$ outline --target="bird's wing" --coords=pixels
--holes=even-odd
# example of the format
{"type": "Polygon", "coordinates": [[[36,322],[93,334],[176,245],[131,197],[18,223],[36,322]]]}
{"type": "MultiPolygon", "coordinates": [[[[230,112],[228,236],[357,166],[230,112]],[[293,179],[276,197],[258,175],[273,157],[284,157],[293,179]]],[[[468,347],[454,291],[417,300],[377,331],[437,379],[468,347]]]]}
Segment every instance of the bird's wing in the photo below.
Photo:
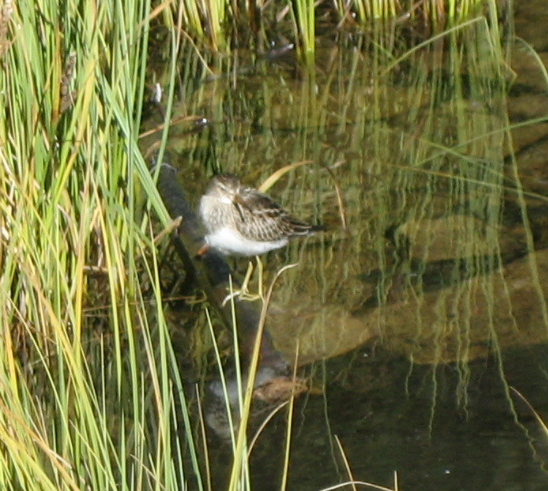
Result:
{"type": "Polygon", "coordinates": [[[266,241],[274,241],[297,235],[306,235],[312,232],[313,227],[292,217],[287,211],[282,208],[269,197],[254,190],[250,190],[233,200],[238,212],[238,219],[236,223],[238,229],[242,235],[253,240],[266,241]]]}

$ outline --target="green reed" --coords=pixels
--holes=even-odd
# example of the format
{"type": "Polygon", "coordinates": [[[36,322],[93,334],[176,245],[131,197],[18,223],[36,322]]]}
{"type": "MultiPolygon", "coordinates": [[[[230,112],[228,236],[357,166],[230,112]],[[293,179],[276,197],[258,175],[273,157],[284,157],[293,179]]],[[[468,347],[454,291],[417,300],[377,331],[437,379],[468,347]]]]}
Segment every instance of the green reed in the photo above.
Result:
{"type": "Polygon", "coordinates": [[[148,202],[166,222],[167,216],[137,145],[145,94],[150,2],[115,2],[68,4],[62,9],[54,2],[15,1],[9,18],[3,17],[0,83],[0,180],[3,191],[0,200],[0,253],[2,260],[0,296],[2,303],[0,362],[0,430],[4,448],[0,462],[0,486],[4,489],[180,489],[182,482],[201,479],[191,434],[186,413],[183,389],[162,308],[155,246],[149,220],[135,221],[143,205],[138,195],[150,196],[148,202]],[[176,457],[188,454],[188,470],[176,457]]]}
{"type": "MultiPolygon", "coordinates": [[[[143,103],[148,94],[147,79],[149,19],[166,11],[153,11],[149,2],[84,3],[61,10],[54,2],[20,2],[10,8],[4,4],[0,26],[1,59],[0,84],[0,180],[3,191],[0,201],[0,299],[4,305],[0,327],[4,342],[0,345],[0,435],[5,449],[0,458],[0,485],[3,489],[94,490],[211,488],[211,483],[200,467],[207,462],[207,451],[194,444],[195,416],[190,415],[185,397],[188,387],[179,370],[181,355],[172,347],[171,327],[165,319],[154,233],[148,210],[165,225],[170,222],[138,145],[143,103]]],[[[171,112],[180,45],[183,39],[184,11],[179,11],[167,48],[171,54],[166,82],[168,116],[171,112]]],[[[247,475],[247,448],[243,443],[233,461],[247,475]]],[[[166,124],[160,141],[166,143],[170,125],[166,124]]],[[[234,488],[250,488],[248,477],[234,488]]],[[[243,423],[239,428],[242,443],[246,427],[243,423]]]]}
{"type": "MultiPolygon", "coordinates": [[[[0,178],[3,191],[0,201],[0,296],[3,306],[1,328],[4,341],[0,347],[0,436],[6,449],[0,457],[0,483],[7,489],[181,489],[185,480],[201,490],[208,485],[199,465],[203,459],[193,441],[193,421],[186,409],[183,386],[162,305],[158,261],[148,214],[136,222],[142,211],[141,195],[165,225],[168,220],[137,145],[146,82],[149,3],[115,3],[60,11],[52,2],[18,2],[0,32],[2,52],[0,79],[0,178]],[[61,111],[64,97],[70,107],[61,111]]],[[[347,329],[354,342],[361,339],[351,323],[358,316],[365,289],[355,287],[357,276],[391,261],[382,234],[394,221],[421,220],[435,214],[430,206],[437,188],[448,187],[447,210],[470,206],[473,213],[494,207],[488,219],[495,225],[499,224],[503,169],[502,140],[510,130],[504,115],[503,61],[496,25],[481,18],[449,30],[405,53],[392,53],[388,39],[378,35],[374,55],[364,63],[361,50],[335,53],[327,80],[310,74],[297,84],[281,72],[261,81],[260,97],[233,84],[230,60],[222,67],[228,75],[198,88],[182,88],[193,96],[183,102],[184,114],[212,114],[215,122],[240,120],[221,143],[215,133],[184,133],[186,166],[205,174],[204,163],[262,181],[277,166],[313,159],[315,163],[291,171],[274,188],[283,203],[321,219],[323,211],[338,209],[331,175],[321,167],[328,164],[349,205],[348,215],[356,241],[351,243],[337,227],[314,249],[291,245],[286,258],[300,258],[300,268],[284,273],[275,299],[290,305],[299,290],[318,288],[303,307],[323,306],[309,337],[299,330],[308,361],[333,355],[337,352],[311,352],[314,345],[346,350],[326,337],[334,330],[328,319],[349,323],[337,332],[337,343],[347,329]],[[447,62],[455,74],[470,69],[472,84],[465,88],[461,79],[450,84],[441,69],[427,70],[424,59],[447,62]],[[472,119],[469,112],[478,111],[473,101],[487,98],[500,104],[472,119]],[[326,272],[334,261],[342,266],[334,273],[326,272]],[[283,115],[275,108],[281,99],[286,102],[283,115]],[[375,210],[363,222],[362,210],[375,210]],[[396,71],[408,63],[410,68],[401,75],[396,71]],[[260,137],[248,130],[263,127],[260,137]],[[427,190],[418,198],[413,190],[427,190]]],[[[474,289],[463,285],[456,293],[467,302],[460,316],[454,353],[440,349],[454,327],[421,320],[407,336],[421,346],[432,343],[440,347],[432,361],[439,363],[458,357],[465,392],[472,341],[469,330],[474,289]]],[[[189,85],[214,58],[193,58],[194,45],[183,33],[194,12],[179,10],[169,44],[170,62],[164,78],[171,94],[178,66],[189,85]],[[184,62],[174,55],[183,48],[184,62]]],[[[250,488],[244,433],[239,434],[232,481],[233,489],[250,488]]],[[[393,342],[400,334],[381,318],[373,323],[396,352],[424,362],[428,355],[393,342]]],[[[466,228],[461,251],[474,253],[480,230],[466,228]]],[[[179,130],[165,126],[164,141],[179,130]]],[[[489,246],[497,250],[498,237],[488,236],[489,246]]],[[[489,326],[492,341],[497,344],[496,325],[489,326]]],[[[527,216],[523,195],[519,209],[527,216]]],[[[451,300],[446,291],[439,298],[451,300]]]]}
{"type": "Polygon", "coordinates": [[[296,18],[295,24],[297,33],[296,38],[301,41],[301,45],[303,57],[310,65],[313,61],[313,57],[315,50],[315,4],[314,0],[297,0],[295,3],[295,10],[294,14],[296,18]]]}
{"type": "Polygon", "coordinates": [[[382,23],[387,21],[412,22],[418,19],[426,23],[435,31],[439,31],[447,25],[465,20],[478,13],[482,3],[478,0],[428,0],[424,2],[385,0],[358,0],[325,2],[319,7],[318,3],[311,0],[299,0],[287,3],[266,2],[260,5],[254,2],[246,2],[242,4],[225,0],[185,0],[174,6],[171,19],[163,6],[164,22],[170,29],[175,23],[174,19],[181,15],[183,20],[182,29],[198,43],[202,52],[210,50],[224,52],[230,51],[232,46],[249,46],[261,51],[272,42],[276,42],[281,33],[289,40],[297,45],[302,60],[310,63],[313,58],[318,20],[325,18],[326,11],[333,11],[331,26],[323,20],[321,34],[330,36],[338,32],[361,30],[369,30],[373,23],[382,23]]]}

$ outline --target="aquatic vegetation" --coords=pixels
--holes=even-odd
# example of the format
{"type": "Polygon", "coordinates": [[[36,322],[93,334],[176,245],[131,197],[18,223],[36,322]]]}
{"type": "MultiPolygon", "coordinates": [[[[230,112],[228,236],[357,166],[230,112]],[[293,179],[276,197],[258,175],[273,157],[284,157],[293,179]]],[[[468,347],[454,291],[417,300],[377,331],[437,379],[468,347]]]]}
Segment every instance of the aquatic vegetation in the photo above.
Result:
{"type": "MultiPolygon", "coordinates": [[[[318,222],[327,221],[333,230],[266,259],[264,277],[250,279],[248,301],[262,302],[260,330],[264,328],[267,314],[279,349],[292,356],[298,343],[300,364],[342,353],[378,335],[395,353],[436,366],[454,360],[460,376],[458,400],[466,404],[469,360],[485,353],[485,343],[495,355],[519,338],[508,322],[517,315],[512,279],[527,272],[528,311],[540,315],[538,325],[519,328],[530,341],[547,322],[539,248],[546,242],[543,180],[530,175],[533,186],[524,185],[511,147],[512,130],[546,123],[544,115],[512,125],[507,119],[507,93],[511,76],[493,2],[488,3],[486,14],[468,17],[473,4],[421,2],[426,10],[412,15],[443,20],[434,36],[414,36],[386,23],[371,27],[370,19],[402,16],[401,3],[330,3],[294,2],[295,9],[251,2],[180,2],[174,13],[169,3],[132,2],[66,3],[5,0],[0,14],[0,298],[2,306],[0,357],[0,482],[5,489],[79,489],[116,490],[209,488],[208,430],[191,407],[195,386],[213,366],[222,374],[228,358],[239,355],[237,342],[219,346],[221,336],[204,300],[179,288],[181,272],[169,257],[169,234],[181,222],[172,223],[143,156],[149,150],[160,160],[169,147],[196,195],[213,171],[233,171],[261,183],[280,168],[291,168],[274,185],[285,207],[296,203],[318,222]],[[317,48],[318,35],[341,23],[350,25],[347,37],[317,48]],[[300,260],[298,267],[285,271],[265,297],[265,287],[284,266],[300,260]],[[218,55],[251,45],[251,53],[234,58],[218,55]],[[180,369],[182,361],[200,365],[192,377],[180,369]],[[274,31],[282,45],[269,46],[274,31]],[[289,46],[295,42],[302,53],[296,57],[289,46]],[[149,101],[149,87],[156,86],[154,101],[149,101]],[[180,325],[192,324],[191,335],[180,325]],[[410,320],[402,332],[400,319],[410,320]],[[176,311],[183,302],[185,316],[176,311]]],[[[257,489],[251,476],[247,430],[253,385],[236,402],[243,408],[239,428],[232,427],[230,489],[257,489]]],[[[288,405],[281,490],[289,482],[292,401],[288,405]]],[[[257,374],[236,377],[240,389],[257,374]]],[[[232,322],[232,339],[238,340],[237,323],[232,322]]],[[[347,480],[356,479],[347,464],[347,480]]],[[[222,389],[228,407],[229,391],[222,389]]]]}
{"type": "Polygon", "coordinates": [[[136,222],[139,188],[150,196],[148,203],[162,213],[162,205],[137,145],[145,87],[148,30],[143,22],[150,14],[150,3],[104,2],[60,5],[56,2],[14,1],[7,25],[2,24],[3,54],[0,76],[0,180],[3,192],[0,200],[2,335],[0,350],[0,432],[4,450],[0,465],[0,486],[5,489],[127,489],[154,488],[160,481],[165,489],[179,489],[182,473],[172,460],[172,449],[186,447],[173,429],[175,404],[184,412],[184,394],[161,304],[150,305],[159,285],[156,250],[146,217],[136,222]]]}
{"type": "MultiPolygon", "coordinates": [[[[482,3],[478,0],[428,0],[423,2],[386,0],[341,0],[318,2],[310,0],[298,0],[285,4],[270,2],[247,2],[241,3],[218,0],[185,0],[173,6],[173,18],[182,17],[185,31],[199,41],[209,45],[212,49],[225,52],[237,47],[250,46],[260,50],[269,49],[269,43],[278,44],[284,37],[297,45],[303,60],[312,63],[316,49],[316,37],[318,33],[323,34],[348,31],[361,31],[366,34],[374,23],[393,22],[402,23],[406,22],[421,23],[434,31],[439,31],[448,26],[468,19],[481,11],[482,3]]],[[[171,28],[173,23],[168,13],[164,10],[164,19],[171,28]]],[[[496,9],[495,3],[491,2],[490,9],[496,9]]]]}

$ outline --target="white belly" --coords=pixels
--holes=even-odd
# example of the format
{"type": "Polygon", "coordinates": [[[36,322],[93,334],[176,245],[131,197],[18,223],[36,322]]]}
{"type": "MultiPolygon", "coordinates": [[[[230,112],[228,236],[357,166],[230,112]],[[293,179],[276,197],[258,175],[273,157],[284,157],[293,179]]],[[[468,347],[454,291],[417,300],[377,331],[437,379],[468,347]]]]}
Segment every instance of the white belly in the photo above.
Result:
{"type": "Polygon", "coordinates": [[[226,255],[232,255],[249,256],[260,255],[272,250],[280,248],[284,246],[288,243],[288,239],[284,238],[276,241],[255,241],[246,238],[233,229],[223,227],[207,235],[205,238],[208,245],[226,255]]]}

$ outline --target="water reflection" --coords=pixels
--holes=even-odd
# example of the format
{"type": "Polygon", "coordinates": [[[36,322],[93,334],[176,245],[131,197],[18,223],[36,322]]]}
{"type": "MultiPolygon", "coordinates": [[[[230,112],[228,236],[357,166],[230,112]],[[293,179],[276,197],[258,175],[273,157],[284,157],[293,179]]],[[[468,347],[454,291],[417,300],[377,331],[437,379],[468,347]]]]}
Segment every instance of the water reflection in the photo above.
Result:
{"type": "MultiPolygon", "coordinates": [[[[409,475],[403,489],[462,489],[463,475],[470,478],[468,489],[494,489],[511,480],[518,489],[535,489],[544,477],[527,453],[509,411],[508,393],[501,376],[506,368],[501,354],[509,348],[546,342],[548,281],[548,188],[543,157],[528,162],[532,148],[512,141],[505,61],[489,48],[484,23],[416,51],[388,72],[389,61],[375,52],[324,48],[316,73],[304,73],[286,66],[262,62],[200,86],[178,107],[178,113],[204,116],[212,123],[198,133],[172,128],[171,145],[181,164],[182,181],[197,200],[213,170],[235,173],[255,187],[288,162],[313,161],[286,174],[268,193],[303,218],[326,224],[330,231],[264,257],[267,282],[284,265],[297,262],[299,266],[284,273],[277,284],[267,323],[276,345],[291,361],[298,344],[300,364],[307,365],[366,346],[380,346],[389,361],[377,377],[384,385],[367,391],[372,366],[353,363],[367,352],[356,351],[324,366],[325,399],[311,397],[296,430],[299,435],[294,465],[313,470],[308,486],[295,485],[295,490],[325,487],[342,468],[337,456],[327,459],[333,467],[325,469],[326,454],[334,451],[332,434],[341,434],[356,473],[385,484],[393,468],[409,475]],[[398,356],[415,364],[430,364],[433,368],[391,361],[398,356]],[[523,474],[531,478],[531,487],[518,487],[523,474]],[[487,428],[489,434],[473,441],[470,436],[487,428]],[[464,404],[473,414],[466,424],[467,413],[456,402],[464,404]],[[426,470],[422,478],[413,471],[419,466],[426,470]],[[348,373],[344,388],[336,379],[348,373]],[[487,469],[503,467],[505,472],[491,473],[487,469]]],[[[279,468],[269,445],[257,454],[262,477],[279,468]]],[[[536,142],[544,140],[548,128],[539,124],[536,142]]],[[[280,438],[274,425],[264,440],[280,438]]],[[[508,367],[519,365],[510,357],[508,367]]]]}
{"type": "MultiPolygon", "coordinates": [[[[277,169],[291,162],[311,160],[310,164],[292,170],[270,191],[277,199],[303,217],[328,224],[330,232],[265,259],[267,270],[275,272],[284,264],[299,262],[299,266],[283,275],[272,306],[270,327],[283,350],[291,356],[297,331],[303,364],[344,352],[378,335],[397,352],[425,362],[440,362],[486,355],[487,350],[470,352],[471,345],[487,345],[494,335],[500,347],[517,342],[543,341],[545,332],[540,324],[528,330],[529,339],[520,340],[495,333],[509,331],[517,321],[510,316],[504,323],[493,314],[501,309],[512,310],[514,288],[505,276],[505,264],[545,246],[546,201],[532,197],[525,203],[524,190],[517,185],[504,143],[509,128],[505,113],[506,90],[498,59],[471,41],[457,49],[456,45],[430,47],[406,59],[405,67],[383,78],[362,53],[331,49],[329,63],[313,76],[295,77],[275,65],[260,64],[253,75],[246,71],[239,79],[218,78],[194,94],[193,108],[184,105],[179,110],[202,115],[214,122],[201,133],[173,134],[173,145],[185,159],[183,179],[197,180],[205,185],[211,168],[236,173],[254,187],[277,169]],[[376,273],[377,283],[362,281],[376,273]],[[447,260],[442,270],[436,266],[440,260],[447,260]],[[341,215],[349,225],[343,230],[341,215]],[[439,289],[432,291],[431,285],[437,282],[439,289]],[[432,346],[429,354],[422,346],[432,346]]],[[[543,254],[534,256],[539,264],[512,265],[508,274],[532,276],[531,289],[520,295],[520,302],[531,299],[525,310],[534,310],[540,319],[546,316],[541,279],[543,254]]],[[[191,186],[197,197],[201,186],[191,186]]]]}

